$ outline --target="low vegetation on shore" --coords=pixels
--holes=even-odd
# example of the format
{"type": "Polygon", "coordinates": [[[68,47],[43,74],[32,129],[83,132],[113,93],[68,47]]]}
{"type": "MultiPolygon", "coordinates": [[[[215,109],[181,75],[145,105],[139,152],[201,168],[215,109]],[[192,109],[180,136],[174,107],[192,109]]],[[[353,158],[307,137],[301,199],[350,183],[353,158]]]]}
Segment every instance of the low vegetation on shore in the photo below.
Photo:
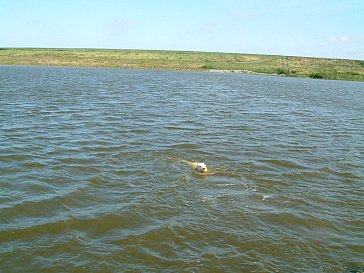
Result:
{"type": "Polygon", "coordinates": [[[142,50],[123,50],[101,49],[58,49],[18,48],[0,48],[0,65],[34,65],[57,66],[105,67],[139,69],[152,69],[198,71],[205,71],[227,73],[240,73],[263,74],[322,79],[364,81],[364,61],[356,60],[299,57],[271,55],[263,55],[228,53],[172,51],[142,50]]]}

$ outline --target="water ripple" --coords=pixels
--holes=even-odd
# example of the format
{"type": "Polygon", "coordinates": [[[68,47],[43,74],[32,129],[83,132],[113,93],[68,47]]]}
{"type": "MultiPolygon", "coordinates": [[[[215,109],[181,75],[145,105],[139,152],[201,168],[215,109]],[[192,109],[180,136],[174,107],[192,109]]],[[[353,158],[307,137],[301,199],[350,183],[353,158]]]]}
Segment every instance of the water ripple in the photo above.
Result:
{"type": "Polygon", "coordinates": [[[358,83],[244,75],[101,69],[31,67],[0,67],[0,77],[3,83],[0,87],[0,265],[3,272],[63,272],[76,271],[97,272],[132,271],[141,272],[349,272],[354,269],[358,272],[364,268],[362,257],[363,225],[362,190],[364,155],[363,148],[363,83],[358,83]],[[199,175],[180,160],[203,160],[209,167],[209,175],[199,175]]]}

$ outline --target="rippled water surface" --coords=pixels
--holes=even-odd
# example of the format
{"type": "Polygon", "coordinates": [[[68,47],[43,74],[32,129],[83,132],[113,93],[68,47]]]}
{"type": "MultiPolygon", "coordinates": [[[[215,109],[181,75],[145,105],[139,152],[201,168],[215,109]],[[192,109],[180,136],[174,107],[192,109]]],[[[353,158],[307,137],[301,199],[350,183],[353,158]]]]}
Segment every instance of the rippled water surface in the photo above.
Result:
{"type": "Polygon", "coordinates": [[[363,173],[364,159],[364,83],[243,75],[103,69],[30,67],[0,67],[0,272],[329,272],[362,272],[364,247],[363,173]],[[204,161],[210,169],[209,175],[200,175],[191,170],[180,159],[204,161]]]}

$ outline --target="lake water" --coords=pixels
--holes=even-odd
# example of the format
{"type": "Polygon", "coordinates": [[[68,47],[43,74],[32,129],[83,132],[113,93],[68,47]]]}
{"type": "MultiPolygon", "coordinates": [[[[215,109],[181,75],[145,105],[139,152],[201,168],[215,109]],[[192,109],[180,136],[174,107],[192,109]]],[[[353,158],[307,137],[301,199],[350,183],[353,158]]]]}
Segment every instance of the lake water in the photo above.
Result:
{"type": "Polygon", "coordinates": [[[364,173],[364,83],[247,75],[105,69],[38,67],[0,67],[0,272],[363,272],[364,268],[364,173]],[[190,169],[181,159],[206,162],[210,170],[209,175],[201,175],[190,169]]]}

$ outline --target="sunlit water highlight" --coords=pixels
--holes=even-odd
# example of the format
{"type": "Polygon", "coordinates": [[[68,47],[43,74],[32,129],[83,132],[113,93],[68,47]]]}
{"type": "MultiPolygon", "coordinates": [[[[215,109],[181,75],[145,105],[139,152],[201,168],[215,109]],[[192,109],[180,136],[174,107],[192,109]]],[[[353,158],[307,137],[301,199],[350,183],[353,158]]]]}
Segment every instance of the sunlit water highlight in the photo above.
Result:
{"type": "Polygon", "coordinates": [[[243,75],[104,69],[33,67],[0,67],[0,272],[303,272],[359,272],[363,271],[364,231],[363,189],[364,141],[364,83],[243,75]],[[178,159],[204,161],[209,167],[212,174],[205,176],[195,173],[178,159]]]}

